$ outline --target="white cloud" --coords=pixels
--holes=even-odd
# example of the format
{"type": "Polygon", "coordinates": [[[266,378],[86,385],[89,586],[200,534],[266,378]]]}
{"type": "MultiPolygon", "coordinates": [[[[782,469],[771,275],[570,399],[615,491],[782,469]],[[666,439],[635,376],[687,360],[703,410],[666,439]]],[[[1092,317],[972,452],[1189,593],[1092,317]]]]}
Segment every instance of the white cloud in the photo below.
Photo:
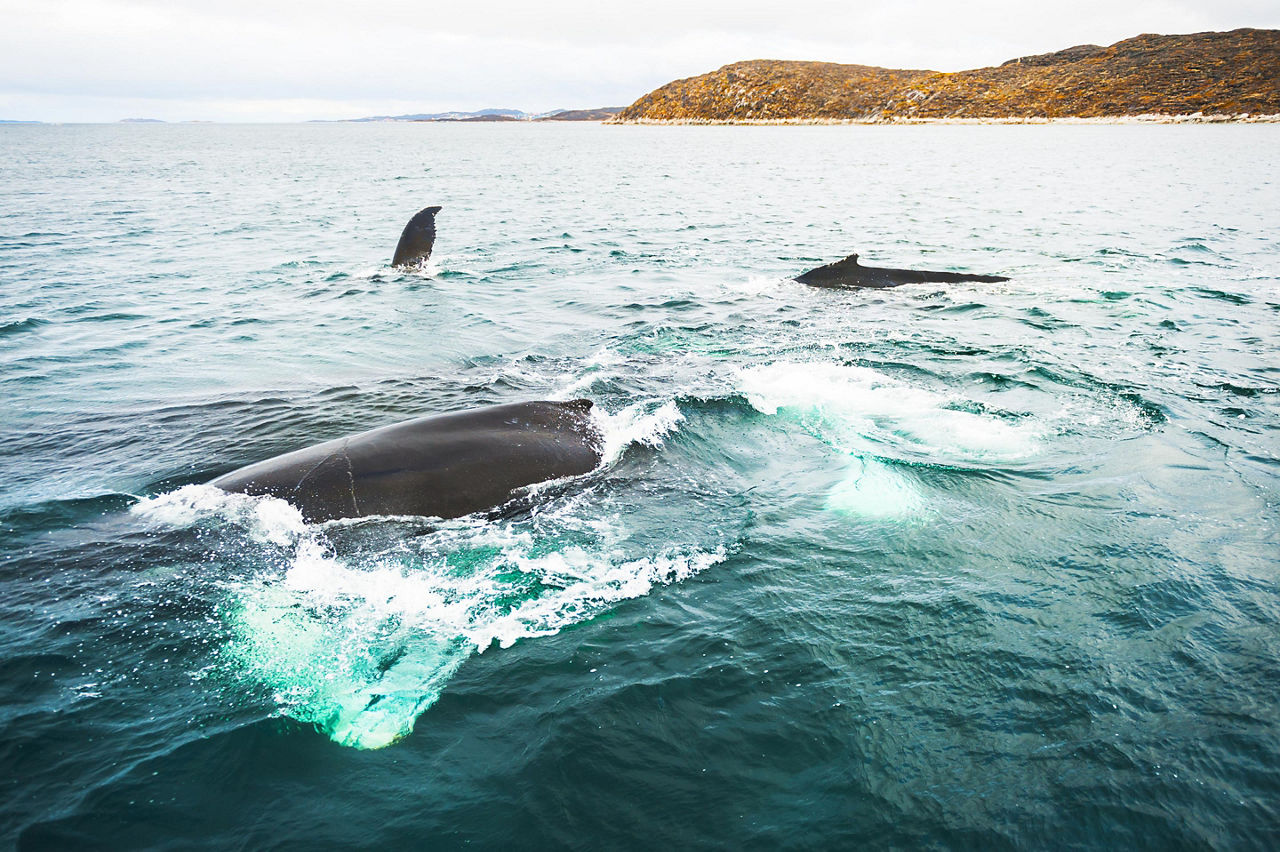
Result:
{"type": "Polygon", "coordinates": [[[1108,43],[1143,32],[1175,32],[1280,25],[1280,5],[1252,0],[1214,5],[1174,0],[1140,0],[1127,4],[1093,0],[1038,5],[1008,0],[905,0],[897,4],[795,0],[791,3],[669,0],[620,5],[565,0],[544,2],[452,3],[443,8],[402,0],[279,2],[160,0],[0,0],[0,117],[54,120],[112,120],[136,113],[171,119],[284,120],[503,106],[533,110],[626,104],[664,82],[748,58],[798,58],[955,71],[1084,42],[1108,43]]]}

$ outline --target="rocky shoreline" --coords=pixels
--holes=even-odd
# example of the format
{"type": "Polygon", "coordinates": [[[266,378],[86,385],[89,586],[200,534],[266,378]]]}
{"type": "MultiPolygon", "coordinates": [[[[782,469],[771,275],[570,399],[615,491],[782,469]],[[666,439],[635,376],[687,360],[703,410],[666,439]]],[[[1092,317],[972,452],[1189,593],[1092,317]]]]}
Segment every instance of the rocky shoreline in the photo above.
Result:
{"type": "Polygon", "coordinates": [[[616,123],[814,124],[947,123],[1046,123],[1059,121],[1097,123],[1182,123],[1273,122],[1280,111],[1280,30],[1242,29],[1232,31],[1171,35],[1144,34],[1106,47],[1082,44],[1052,53],[1016,58],[994,67],[948,72],[810,61],[759,59],[734,63],[702,75],[673,81],[643,96],[611,120],[616,123]]]}
{"type": "Polygon", "coordinates": [[[901,117],[833,119],[823,118],[747,119],[653,119],[649,118],[627,119],[612,118],[601,122],[606,124],[656,126],[806,126],[885,125],[1039,125],[1054,124],[1087,125],[1162,124],[1280,124],[1280,114],[1255,115],[1203,114],[1177,115],[1146,114],[1091,117],[1014,116],[999,118],[923,118],[901,117]]]}

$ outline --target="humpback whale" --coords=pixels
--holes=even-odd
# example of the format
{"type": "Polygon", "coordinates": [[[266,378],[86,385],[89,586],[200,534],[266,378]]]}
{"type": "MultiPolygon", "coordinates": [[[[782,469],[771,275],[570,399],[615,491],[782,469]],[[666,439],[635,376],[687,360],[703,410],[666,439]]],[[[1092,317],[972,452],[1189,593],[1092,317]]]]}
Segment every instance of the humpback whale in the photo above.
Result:
{"type": "Polygon", "coordinates": [[[226,473],[208,483],[226,491],[280,497],[297,507],[308,522],[377,515],[411,515],[453,518],[498,506],[508,501],[519,487],[591,471],[601,463],[603,440],[586,399],[567,401],[540,401],[500,405],[418,418],[303,448],[226,473]]]}
{"type": "Polygon", "coordinates": [[[859,255],[855,253],[842,260],[816,268],[797,276],[794,280],[811,286],[830,288],[888,288],[910,283],[975,281],[982,282],[996,282],[1009,280],[1006,276],[973,274],[939,271],[868,267],[858,264],[859,255]]]}
{"type": "Polygon", "coordinates": [[[429,206],[415,214],[406,225],[395,250],[392,262],[392,266],[419,266],[430,257],[435,239],[435,215],[443,208],[440,206],[429,206]]]}

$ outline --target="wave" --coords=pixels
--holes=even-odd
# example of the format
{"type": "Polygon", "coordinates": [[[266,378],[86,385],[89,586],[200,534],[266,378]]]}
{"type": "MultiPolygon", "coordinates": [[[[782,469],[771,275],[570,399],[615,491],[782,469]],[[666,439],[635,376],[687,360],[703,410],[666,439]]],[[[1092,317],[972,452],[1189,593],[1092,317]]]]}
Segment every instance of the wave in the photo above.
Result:
{"type": "Polygon", "coordinates": [[[52,530],[75,526],[125,509],[133,505],[138,499],[132,495],[114,492],[61,497],[38,502],[15,505],[0,505],[0,522],[11,530],[44,529],[52,530]]]}
{"type": "Polygon", "coordinates": [[[49,320],[37,317],[28,317],[21,320],[16,320],[0,325],[0,337],[34,331],[44,326],[49,325],[49,320]]]}
{"type": "Polygon", "coordinates": [[[191,484],[157,496],[143,498],[130,508],[131,513],[139,518],[167,526],[190,527],[214,519],[230,522],[248,532],[252,540],[282,546],[293,545],[308,529],[299,509],[279,498],[230,493],[206,484],[191,484]]]}
{"type": "Polygon", "coordinates": [[[739,387],[753,406],[763,414],[794,413],[819,438],[848,453],[864,453],[877,449],[970,463],[1018,460],[1035,454],[1042,436],[1040,427],[986,411],[967,397],[925,389],[899,380],[871,368],[837,364],[782,362],[740,370],[739,387]]]}
{"type": "Polygon", "coordinates": [[[1037,453],[1042,437],[1042,426],[986,411],[980,404],[961,396],[921,388],[868,367],[805,362],[776,362],[739,371],[739,390],[759,413],[786,418],[848,458],[842,477],[827,495],[826,506],[831,510],[860,517],[884,519],[918,514],[928,502],[916,475],[900,465],[926,464],[953,467],[981,467],[1026,459],[1037,453]]]}
{"type": "Polygon", "coordinates": [[[854,457],[850,461],[840,482],[828,493],[825,505],[829,510],[865,518],[884,519],[915,515],[925,507],[925,500],[920,487],[913,478],[876,459],[854,457]]]}
{"type": "Polygon", "coordinates": [[[666,437],[674,432],[684,417],[675,400],[636,403],[613,414],[598,406],[592,409],[595,419],[600,426],[603,437],[603,464],[607,465],[617,461],[628,446],[637,444],[655,448],[660,447],[666,437]]]}

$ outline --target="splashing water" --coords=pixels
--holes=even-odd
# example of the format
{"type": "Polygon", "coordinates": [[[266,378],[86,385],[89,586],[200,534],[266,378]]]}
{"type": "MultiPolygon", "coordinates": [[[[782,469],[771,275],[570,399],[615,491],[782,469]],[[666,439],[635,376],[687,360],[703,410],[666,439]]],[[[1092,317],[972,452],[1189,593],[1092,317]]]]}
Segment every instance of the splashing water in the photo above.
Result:
{"type": "Polygon", "coordinates": [[[409,733],[416,718],[437,699],[443,686],[471,652],[482,652],[495,642],[505,649],[521,638],[548,635],[599,614],[617,602],[647,594],[654,586],[684,579],[725,558],[724,550],[680,552],[630,558],[619,547],[621,526],[605,528],[587,545],[568,545],[498,526],[464,524],[455,531],[467,533],[444,546],[426,544],[421,553],[376,556],[371,563],[328,554],[314,537],[304,537],[283,576],[262,576],[238,589],[240,607],[234,618],[235,640],[229,653],[257,677],[275,686],[282,709],[292,717],[315,724],[340,744],[378,749],[409,733]]]}
{"type": "Polygon", "coordinates": [[[846,514],[872,518],[891,518],[911,515],[921,510],[926,502],[913,480],[888,465],[871,458],[851,457],[845,476],[828,494],[826,504],[828,509],[846,514]]]}
{"type": "Polygon", "coordinates": [[[1037,450],[1038,429],[1010,423],[997,415],[970,412],[959,407],[970,400],[909,385],[871,368],[831,364],[783,362],[741,370],[740,386],[753,406],[763,413],[772,415],[784,410],[799,416],[817,436],[845,452],[862,453],[874,447],[935,458],[952,458],[960,462],[1005,461],[1029,456],[1037,450]]]}
{"type": "Polygon", "coordinates": [[[843,479],[828,493],[827,507],[838,512],[872,518],[889,518],[917,513],[927,502],[913,478],[894,467],[894,462],[921,459],[958,465],[971,465],[1021,459],[1036,453],[1040,436],[1039,426],[1008,422],[999,416],[964,409],[973,405],[970,400],[909,385],[876,370],[858,366],[817,363],[780,362],[741,370],[738,384],[752,406],[765,415],[784,415],[799,421],[803,428],[842,453],[851,456],[843,479]]]}
{"type": "MultiPolygon", "coordinates": [[[[221,652],[230,669],[271,688],[282,714],[314,725],[341,745],[379,749],[409,734],[418,716],[434,703],[453,674],[473,652],[480,654],[495,643],[506,649],[522,638],[550,635],[602,613],[616,603],[648,594],[654,587],[686,579],[726,558],[726,549],[676,545],[656,554],[637,553],[619,513],[597,503],[591,490],[551,499],[533,519],[490,521],[477,515],[446,522],[429,534],[388,545],[357,536],[339,552],[327,533],[378,525],[378,518],[307,526],[296,508],[276,498],[229,494],[207,485],[192,485],[136,504],[132,512],[141,518],[176,526],[223,522],[242,531],[245,547],[284,548],[284,561],[264,559],[248,578],[227,581],[230,642],[221,652]]],[[[682,419],[677,405],[669,402],[656,406],[633,406],[614,415],[600,413],[606,436],[606,461],[615,460],[630,443],[658,444],[682,419]]]]}

